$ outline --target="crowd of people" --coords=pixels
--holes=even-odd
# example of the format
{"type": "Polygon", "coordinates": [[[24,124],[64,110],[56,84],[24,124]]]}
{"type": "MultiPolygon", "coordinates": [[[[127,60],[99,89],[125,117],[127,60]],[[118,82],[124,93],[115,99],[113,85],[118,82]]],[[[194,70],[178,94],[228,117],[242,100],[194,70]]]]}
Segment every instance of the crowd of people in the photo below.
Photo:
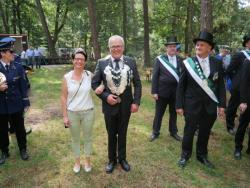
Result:
{"type": "MultiPolygon", "coordinates": [[[[199,162],[209,168],[214,168],[214,164],[208,159],[208,144],[211,131],[217,118],[226,119],[227,130],[231,135],[235,135],[235,144],[234,157],[238,160],[242,158],[242,153],[244,136],[250,120],[250,90],[249,86],[250,78],[250,35],[244,35],[242,44],[245,49],[231,56],[228,47],[222,47],[217,55],[212,55],[216,44],[211,33],[202,30],[193,41],[195,46],[195,54],[191,57],[182,58],[179,54],[180,44],[175,36],[167,36],[165,44],[166,52],[156,58],[153,68],[151,94],[155,102],[155,112],[152,124],[152,132],[148,140],[152,142],[159,138],[162,120],[167,107],[169,105],[169,133],[172,138],[181,143],[181,152],[178,164],[182,169],[186,166],[192,154],[194,136],[197,134],[196,157],[199,162]],[[184,116],[185,124],[183,136],[178,134],[177,121],[177,114],[184,116]],[[239,126],[235,129],[234,122],[238,108],[240,109],[239,126]],[[226,87],[231,95],[227,106],[226,95],[226,87]]],[[[106,173],[112,174],[118,163],[125,172],[132,170],[127,159],[127,152],[126,147],[127,131],[131,114],[138,112],[142,93],[142,85],[136,63],[133,58],[124,55],[124,41],[121,36],[115,35],[109,38],[108,43],[110,55],[98,60],[94,74],[85,69],[88,56],[84,49],[78,48],[72,55],[73,70],[67,73],[63,77],[61,93],[61,102],[64,126],[71,132],[72,148],[75,158],[73,169],[75,173],[80,172],[82,166],[87,173],[92,170],[91,156],[92,152],[92,138],[95,115],[94,105],[91,95],[92,89],[102,102],[102,110],[106,127],[108,143],[108,162],[105,169],[106,173]],[[81,138],[84,142],[84,163],[81,165],[81,138]]],[[[8,129],[11,123],[14,127],[22,160],[28,160],[29,156],[27,150],[23,115],[29,106],[29,101],[27,95],[27,87],[23,69],[14,61],[11,41],[0,45],[0,70],[1,74],[0,93],[0,121],[4,123],[0,128],[0,148],[2,152],[0,164],[4,164],[9,155],[8,129]]],[[[29,63],[34,55],[29,48],[25,54],[29,63]]],[[[250,155],[250,140],[245,154],[250,155]]]]}

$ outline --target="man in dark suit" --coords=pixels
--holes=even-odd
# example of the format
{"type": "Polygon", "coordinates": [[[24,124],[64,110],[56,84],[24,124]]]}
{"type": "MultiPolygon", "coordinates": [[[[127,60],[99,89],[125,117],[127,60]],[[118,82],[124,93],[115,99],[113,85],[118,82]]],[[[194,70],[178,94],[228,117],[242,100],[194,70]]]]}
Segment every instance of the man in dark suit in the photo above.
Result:
{"type": "Polygon", "coordinates": [[[210,132],[217,117],[217,112],[220,117],[224,117],[224,109],[226,105],[226,95],[223,77],[222,63],[210,55],[211,52],[215,44],[213,41],[213,35],[205,31],[201,31],[198,38],[194,39],[196,56],[183,61],[183,65],[181,72],[179,84],[177,88],[176,103],[176,110],[178,114],[185,116],[185,122],[184,135],[182,145],[182,149],[181,158],[178,163],[180,167],[184,167],[191,156],[193,143],[193,138],[198,124],[199,126],[199,130],[196,147],[196,152],[197,160],[209,168],[214,168],[214,165],[207,159],[208,151],[207,149],[210,132]]]}
{"type": "Polygon", "coordinates": [[[178,131],[176,123],[177,119],[175,108],[176,89],[178,84],[180,71],[181,61],[182,61],[180,57],[175,55],[177,52],[176,45],[178,45],[177,38],[173,36],[167,38],[167,41],[165,42],[166,50],[166,54],[161,55],[156,58],[153,71],[152,82],[152,86],[151,93],[156,102],[156,106],[155,115],[153,123],[153,129],[152,133],[150,137],[150,141],[154,141],[155,139],[159,137],[160,133],[161,123],[162,125],[162,119],[166,109],[167,105],[169,105],[169,131],[171,136],[178,141],[181,141],[182,139],[177,133],[178,131]]]}
{"type": "Polygon", "coordinates": [[[92,80],[92,87],[95,91],[102,82],[104,86],[103,92],[99,96],[102,100],[102,107],[107,131],[108,135],[108,152],[109,162],[106,168],[106,173],[112,173],[117,163],[117,144],[118,146],[118,159],[121,166],[123,170],[128,171],[130,170],[130,166],[126,160],[126,142],[127,130],[130,117],[131,113],[137,112],[139,108],[141,95],[141,83],[138,71],[136,65],[135,61],[131,58],[123,55],[124,49],[124,42],[123,38],[117,35],[115,35],[110,37],[108,42],[110,51],[110,56],[107,57],[98,61],[93,79],[92,80]],[[134,95],[132,92],[132,83],[134,88],[134,95]]]}
{"type": "MultiPolygon", "coordinates": [[[[246,130],[250,121],[250,74],[250,60],[248,59],[246,59],[243,64],[243,68],[241,81],[240,88],[240,110],[241,114],[239,120],[239,124],[235,137],[235,149],[234,156],[236,160],[240,160],[241,158],[241,152],[243,148],[243,143],[246,130]]],[[[250,155],[250,137],[249,138],[248,143],[248,147],[246,151],[247,154],[250,155]]],[[[250,41],[248,42],[249,44],[250,42],[250,41]]],[[[250,132],[249,135],[250,136],[250,132]]]]}
{"type": "Polygon", "coordinates": [[[0,160],[0,165],[5,163],[6,160],[9,156],[9,148],[8,150],[9,142],[9,138],[8,134],[9,124],[11,124],[14,128],[17,139],[19,149],[22,160],[28,160],[29,156],[26,149],[26,134],[24,126],[24,111],[26,111],[30,104],[27,95],[27,83],[25,79],[25,73],[22,66],[14,61],[13,49],[12,48],[13,42],[0,43],[0,71],[1,75],[0,90],[0,120],[1,124],[0,129],[0,147],[2,154],[0,160]]]}
{"type": "Polygon", "coordinates": [[[240,104],[240,88],[241,78],[243,70],[243,63],[250,55],[250,34],[243,36],[243,42],[242,44],[246,49],[242,51],[238,52],[234,55],[233,56],[230,64],[227,69],[226,73],[228,74],[232,81],[231,97],[230,97],[226,111],[226,119],[227,129],[229,133],[233,135],[235,134],[234,127],[234,122],[239,104],[240,104]]]}

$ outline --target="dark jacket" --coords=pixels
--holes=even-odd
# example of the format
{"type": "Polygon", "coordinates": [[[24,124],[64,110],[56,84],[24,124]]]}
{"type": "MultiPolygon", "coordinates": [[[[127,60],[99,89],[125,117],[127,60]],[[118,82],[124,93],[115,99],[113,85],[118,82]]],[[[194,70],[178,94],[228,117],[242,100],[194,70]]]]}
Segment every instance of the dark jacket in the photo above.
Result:
{"type": "Polygon", "coordinates": [[[126,56],[124,56],[124,63],[129,66],[132,71],[132,75],[129,79],[131,84],[127,85],[127,86],[124,92],[120,96],[121,100],[120,104],[113,105],[109,105],[107,102],[107,98],[111,92],[107,85],[106,75],[105,75],[104,71],[106,67],[112,63],[112,62],[111,58],[103,59],[98,60],[95,71],[94,76],[92,79],[92,89],[94,90],[102,83],[103,83],[105,88],[102,94],[98,95],[102,100],[103,113],[109,113],[114,114],[118,113],[119,109],[119,105],[122,105],[122,109],[125,111],[130,111],[131,104],[134,103],[140,105],[141,93],[141,83],[139,75],[135,61],[131,58],[126,56]],[[134,93],[132,93],[132,87],[132,83],[134,88],[134,93]]]}
{"type": "Polygon", "coordinates": [[[25,73],[23,67],[19,64],[15,62],[11,62],[8,74],[4,66],[0,62],[0,72],[1,72],[6,76],[8,88],[5,92],[0,91],[0,114],[10,114],[21,111],[26,107],[30,105],[30,103],[27,94],[27,82],[25,78],[25,73]]]}
{"type": "MultiPolygon", "coordinates": [[[[217,110],[217,106],[220,107],[225,108],[226,106],[226,94],[224,82],[223,78],[223,74],[222,63],[217,60],[216,58],[212,57],[209,58],[210,70],[210,74],[208,78],[208,79],[212,81],[215,87],[215,94],[218,100],[219,104],[212,100],[208,95],[197,83],[190,74],[183,63],[182,67],[180,79],[179,84],[177,88],[176,101],[176,108],[179,109],[184,109],[184,113],[194,114],[198,114],[204,106],[208,114],[216,114],[217,110]],[[218,74],[218,78],[214,79],[214,74],[218,74]]],[[[191,58],[195,61],[198,61],[196,57],[191,58]]]]}
{"type": "MultiPolygon", "coordinates": [[[[174,98],[176,94],[176,90],[178,83],[174,76],[165,68],[159,60],[157,57],[154,64],[152,80],[151,94],[157,94],[161,97],[167,98],[171,96],[174,96],[174,98]]],[[[182,60],[181,58],[177,56],[177,70],[180,72],[182,60]]],[[[168,59],[167,55],[166,58],[168,59]]]]}
{"type": "Polygon", "coordinates": [[[244,63],[243,68],[242,77],[240,87],[240,102],[243,103],[248,103],[249,106],[250,104],[250,61],[248,60],[247,59],[244,63]]]}
{"type": "Polygon", "coordinates": [[[241,79],[243,67],[243,63],[246,58],[243,52],[239,52],[235,54],[232,57],[230,64],[227,69],[226,72],[227,76],[228,74],[232,81],[232,90],[239,92],[240,88],[241,79]]]}

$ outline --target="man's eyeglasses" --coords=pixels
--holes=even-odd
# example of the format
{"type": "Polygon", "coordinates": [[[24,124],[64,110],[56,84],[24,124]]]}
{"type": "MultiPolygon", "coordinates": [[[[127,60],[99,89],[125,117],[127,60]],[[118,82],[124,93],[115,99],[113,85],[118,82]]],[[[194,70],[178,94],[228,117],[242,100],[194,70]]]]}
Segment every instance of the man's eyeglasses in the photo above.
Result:
{"type": "Polygon", "coordinates": [[[112,46],[109,48],[114,49],[118,49],[119,47],[119,49],[123,47],[122,45],[118,45],[116,46],[112,46]]]}
{"type": "Polygon", "coordinates": [[[73,60],[77,61],[81,61],[81,62],[86,60],[83,58],[76,58],[73,60]]]}

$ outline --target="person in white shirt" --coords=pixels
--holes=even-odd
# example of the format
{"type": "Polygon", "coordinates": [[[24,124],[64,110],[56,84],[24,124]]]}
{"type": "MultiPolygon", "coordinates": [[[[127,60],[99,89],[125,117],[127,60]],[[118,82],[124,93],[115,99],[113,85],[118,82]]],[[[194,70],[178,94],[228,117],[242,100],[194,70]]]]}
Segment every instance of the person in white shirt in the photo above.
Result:
{"type": "Polygon", "coordinates": [[[27,50],[26,52],[26,56],[28,59],[28,66],[31,66],[33,70],[33,63],[34,51],[31,45],[27,50]]]}
{"type": "Polygon", "coordinates": [[[41,67],[41,60],[42,54],[38,47],[36,47],[34,51],[34,58],[36,69],[40,69],[41,67]]]}
{"type": "Polygon", "coordinates": [[[82,130],[84,140],[84,152],[85,156],[84,169],[86,172],[90,172],[92,167],[91,166],[90,159],[92,152],[92,132],[94,121],[94,104],[90,93],[91,89],[91,85],[92,73],[84,69],[87,59],[87,54],[82,48],[78,48],[72,56],[73,62],[73,70],[65,74],[62,82],[61,103],[65,128],[69,128],[72,138],[72,148],[75,155],[75,164],[73,170],[76,174],[81,170],[80,157],[80,135],[82,130]]]}

